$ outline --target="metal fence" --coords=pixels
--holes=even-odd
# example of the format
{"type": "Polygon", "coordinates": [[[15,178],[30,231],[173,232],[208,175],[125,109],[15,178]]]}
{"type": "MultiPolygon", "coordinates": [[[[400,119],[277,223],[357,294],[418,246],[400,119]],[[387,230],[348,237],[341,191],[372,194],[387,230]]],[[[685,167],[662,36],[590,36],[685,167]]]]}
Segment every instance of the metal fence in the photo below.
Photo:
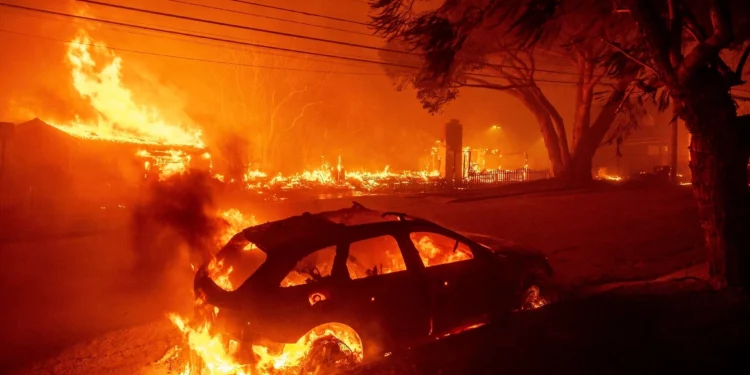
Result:
{"type": "Polygon", "coordinates": [[[549,170],[533,170],[523,168],[525,169],[511,170],[495,170],[472,173],[468,174],[467,181],[469,185],[500,184],[514,182],[548,179],[552,177],[549,170]]]}

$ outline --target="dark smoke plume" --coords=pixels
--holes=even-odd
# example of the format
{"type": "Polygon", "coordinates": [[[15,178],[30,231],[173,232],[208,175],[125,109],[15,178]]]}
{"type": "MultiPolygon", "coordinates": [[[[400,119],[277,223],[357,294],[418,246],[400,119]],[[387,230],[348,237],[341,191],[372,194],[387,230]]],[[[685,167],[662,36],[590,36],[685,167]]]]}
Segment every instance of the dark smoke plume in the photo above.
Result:
{"type": "Polygon", "coordinates": [[[146,186],[140,200],[133,210],[131,223],[133,246],[136,258],[135,271],[143,276],[159,276],[180,258],[181,248],[188,248],[190,256],[190,261],[197,266],[209,260],[214,250],[214,238],[227,222],[218,217],[214,203],[210,176],[202,172],[193,171],[188,173],[171,177],[167,181],[153,182],[146,186]]]}

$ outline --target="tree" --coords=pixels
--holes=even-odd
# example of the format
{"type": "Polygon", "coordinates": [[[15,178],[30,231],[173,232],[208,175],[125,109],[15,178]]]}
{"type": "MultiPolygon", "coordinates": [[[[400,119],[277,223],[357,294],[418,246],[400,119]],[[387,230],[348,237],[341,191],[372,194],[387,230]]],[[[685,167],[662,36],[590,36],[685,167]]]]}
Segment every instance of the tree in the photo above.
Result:
{"type": "MultiPolygon", "coordinates": [[[[631,28],[639,33],[631,42],[632,48],[626,49],[616,43],[608,44],[642,68],[636,84],[642,95],[656,100],[662,110],[668,108],[667,102],[671,101],[676,115],[683,119],[691,136],[690,152],[692,180],[708,251],[709,271],[713,285],[718,288],[728,286],[750,287],[750,193],[747,168],[750,155],[750,116],[738,116],[736,102],[729,89],[745,83],[741,78],[750,49],[750,45],[740,48],[750,41],[750,11],[743,0],[622,0],[602,3],[612,7],[611,13],[629,15],[635,22],[631,28]],[[732,69],[722,58],[735,49],[743,49],[736,67],[732,69]]],[[[531,45],[548,37],[555,19],[565,13],[570,6],[584,0],[525,0],[514,27],[519,40],[531,45]]]]}
{"type": "Polygon", "coordinates": [[[502,91],[517,99],[534,114],[541,132],[555,176],[574,181],[590,181],[593,156],[626,102],[637,68],[633,62],[622,59],[614,59],[604,39],[619,39],[620,17],[611,17],[602,11],[594,23],[589,16],[584,24],[578,23],[583,7],[576,12],[568,12],[561,22],[557,41],[542,46],[532,43],[521,47],[509,32],[514,26],[510,16],[522,12],[510,2],[483,0],[446,1],[438,8],[415,12],[415,2],[403,0],[379,0],[371,6],[376,13],[372,21],[377,31],[388,38],[392,49],[413,52],[409,54],[388,52],[383,55],[388,60],[398,62],[400,66],[386,69],[396,78],[399,89],[409,85],[417,89],[417,95],[424,107],[433,113],[439,111],[443,105],[456,98],[460,89],[473,88],[502,91]],[[554,71],[537,68],[537,60],[544,59],[544,54],[552,52],[576,65],[576,114],[570,143],[563,118],[538,85],[546,80],[537,76],[541,73],[549,73],[554,71]],[[597,87],[602,87],[602,80],[609,71],[619,72],[616,80],[608,85],[610,90],[597,115],[593,119],[592,112],[597,87]]]}
{"type": "Polygon", "coordinates": [[[709,256],[710,272],[715,286],[750,286],[750,193],[747,169],[750,152],[750,117],[737,115],[737,107],[729,88],[745,83],[741,80],[742,71],[750,49],[750,44],[746,47],[735,69],[731,69],[722,59],[722,52],[750,40],[748,29],[750,15],[744,2],[724,0],[706,2],[679,0],[652,1],[630,0],[622,4],[638,23],[649,59],[641,64],[659,78],[655,85],[665,86],[675,104],[677,113],[684,121],[691,135],[690,154],[693,186],[698,203],[709,256]]]}
{"type": "Polygon", "coordinates": [[[311,61],[295,60],[288,56],[272,56],[247,48],[232,48],[225,50],[227,61],[233,63],[221,66],[215,71],[214,86],[218,103],[216,117],[224,129],[216,132],[217,143],[228,167],[228,177],[240,181],[248,167],[274,173],[289,167],[292,163],[294,169],[300,164],[300,160],[291,160],[290,152],[295,151],[295,142],[299,128],[310,118],[317,116],[322,103],[322,91],[330,74],[318,74],[313,82],[309,73],[299,71],[313,68],[311,61]]]}

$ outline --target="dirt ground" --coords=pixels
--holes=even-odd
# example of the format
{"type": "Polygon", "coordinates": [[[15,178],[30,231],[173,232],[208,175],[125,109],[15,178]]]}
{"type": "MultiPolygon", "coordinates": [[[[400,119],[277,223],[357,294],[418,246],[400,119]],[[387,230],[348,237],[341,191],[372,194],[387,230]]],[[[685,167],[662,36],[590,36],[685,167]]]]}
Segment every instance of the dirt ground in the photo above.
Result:
{"type": "MultiPolygon", "coordinates": [[[[4,240],[0,245],[6,267],[0,278],[3,287],[0,297],[7,304],[0,319],[1,345],[0,372],[75,374],[105,373],[128,374],[157,371],[153,365],[180,338],[165,317],[167,311],[184,312],[190,307],[191,273],[185,259],[175,259],[175,266],[159,285],[142,286],[132,274],[132,257],[128,225],[113,223],[101,231],[32,241],[28,239],[4,240]]],[[[500,196],[496,193],[389,197],[357,197],[357,201],[371,208],[402,211],[429,219],[458,230],[497,236],[537,250],[547,255],[561,284],[571,289],[594,284],[652,278],[702,263],[701,235],[691,191],[685,187],[599,186],[592,189],[500,196]]],[[[638,317],[635,324],[647,323],[652,306],[636,301],[632,306],[617,299],[595,300],[565,304],[523,318],[547,328],[560,322],[560,330],[535,329],[530,331],[543,340],[548,352],[557,344],[573,353],[571,341],[595,348],[602,339],[619,337],[626,329],[620,323],[633,314],[638,317]],[[573,306],[578,306],[592,316],[601,316],[598,329],[612,335],[594,334],[586,326],[586,312],[576,321],[573,306]],[[574,340],[580,331],[588,341],[574,340]]],[[[218,199],[223,208],[235,207],[254,215],[261,221],[276,219],[306,211],[318,211],[348,206],[352,198],[338,199],[248,203],[218,199]]],[[[513,362],[519,350],[530,350],[527,342],[518,349],[505,349],[504,345],[519,346],[492,339],[500,334],[496,326],[472,332],[486,349],[455,360],[468,363],[486,363],[477,359],[492,354],[513,362]]],[[[647,335],[657,331],[659,321],[669,322],[669,312],[674,310],[668,297],[647,300],[664,308],[659,320],[632,331],[647,335]]],[[[419,366],[445,349],[437,346],[418,358],[390,362],[374,372],[387,371],[388,366],[402,365],[419,366]]],[[[706,317],[717,318],[727,311],[722,310],[706,317]]],[[[579,354],[572,353],[571,364],[581,359],[579,354]]],[[[700,292],[711,303],[713,294],[700,292]]],[[[675,336],[664,336],[679,341],[679,329],[675,336]]],[[[706,307],[685,305],[686,309],[706,307]]],[[[467,370],[458,366],[455,373],[467,370]]],[[[431,373],[428,368],[418,372],[431,373]]]]}

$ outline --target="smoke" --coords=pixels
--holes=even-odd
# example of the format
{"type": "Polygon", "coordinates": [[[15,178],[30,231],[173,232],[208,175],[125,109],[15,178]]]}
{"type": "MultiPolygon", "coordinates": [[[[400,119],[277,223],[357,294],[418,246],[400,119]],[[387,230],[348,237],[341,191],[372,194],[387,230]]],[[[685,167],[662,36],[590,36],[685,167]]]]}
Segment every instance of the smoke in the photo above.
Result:
{"type": "Polygon", "coordinates": [[[217,235],[229,224],[217,215],[210,176],[204,172],[192,171],[183,175],[176,175],[165,181],[155,182],[145,187],[140,200],[133,209],[131,221],[133,250],[136,259],[134,272],[148,279],[158,278],[184,258],[186,252],[192,264],[199,265],[209,260],[213,252],[217,235]]]}
{"type": "Polygon", "coordinates": [[[235,133],[231,133],[225,136],[224,140],[220,145],[219,151],[221,158],[225,164],[226,176],[231,179],[236,179],[237,181],[241,181],[246,171],[246,166],[249,164],[248,155],[250,155],[250,142],[246,139],[235,133]]]}

